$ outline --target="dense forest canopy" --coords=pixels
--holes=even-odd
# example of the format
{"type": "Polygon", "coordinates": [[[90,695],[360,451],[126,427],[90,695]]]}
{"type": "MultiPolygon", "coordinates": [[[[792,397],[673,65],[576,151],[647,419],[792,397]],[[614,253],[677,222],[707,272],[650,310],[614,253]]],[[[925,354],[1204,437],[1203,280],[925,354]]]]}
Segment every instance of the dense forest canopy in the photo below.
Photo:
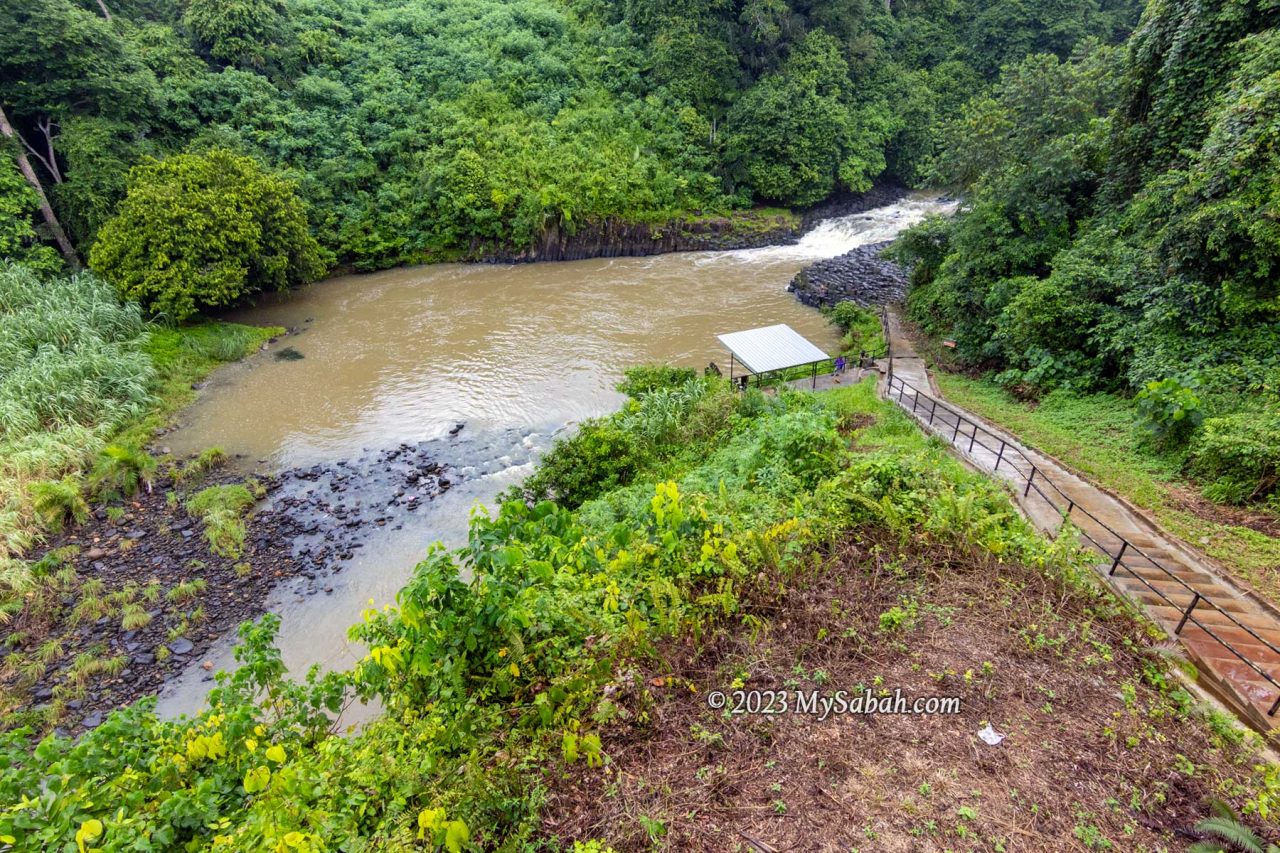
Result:
{"type": "MultiPolygon", "coordinates": [[[[939,139],[939,124],[996,76],[1001,65],[1036,51],[1064,57],[1085,37],[1117,42],[1137,18],[1134,0],[1004,0],[992,4],[967,0],[691,0],[518,0],[191,0],[175,4],[151,0],[4,0],[0,5],[0,103],[14,132],[4,143],[26,160],[82,259],[106,223],[118,214],[131,182],[146,183],[150,159],[217,149],[252,158],[296,185],[314,235],[334,261],[366,269],[532,242],[544,229],[613,217],[639,221],[767,203],[807,206],[843,189],[862,190],[881,177],[916,184],[939,139]]],[[[36,195],[12,162],[0,163],[0,254],[49,267],[48,228],[36,195]]]]}
{"type": "Polygon", "coordinates": [[[1208,483],[1206,496],[1238,502],[1264,498],[1280,484],[1280,110],[1280,3],[1270,0],[1150,3],[1132,37],[1122,49],[1086,44],[1066,62],[1048,55],[1033,55],[1007,69],[991,94],[972,99],[941,135],[945,148],[931,163],[930,179],[962,190],[967,205],[954,220],[931,222],[905,236],[899,254],[916,264],[911,309],[928,331],[955,339],[961,360],[1022,394],[1035,396],[1059,388],[1137,392],[1140,412],[1164,447],[1189,452],[1189,466],[1208,483]]]}

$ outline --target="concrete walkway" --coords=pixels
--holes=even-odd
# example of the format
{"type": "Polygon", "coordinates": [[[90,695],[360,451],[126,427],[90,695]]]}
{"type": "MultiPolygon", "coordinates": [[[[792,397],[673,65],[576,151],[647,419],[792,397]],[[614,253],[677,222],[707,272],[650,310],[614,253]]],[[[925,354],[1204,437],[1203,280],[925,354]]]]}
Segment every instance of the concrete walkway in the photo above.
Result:
{"type": "Polygon", "coordinates": [[[1067,516],[1080,532],[1082,544],[1100,553],[1099,571],[1115,589],[1142,607],[1150,618],[1179,641],[1200,674],[1200,682],[1229,704],[1255,729],[1273,735],[1280,731],[1280,714],[1268,715],[1280,696],[1280,621],[1274,609],[1236,587],[1194,551],[1170,537],[1122,501],[1072,473],[1056,461],[1020,443],[1014,437],[966,410],[942,400],[929,381],[927,369],[901,328],[895,312],[887,316],[893,355],[892,374],[882,384],[882,393],[899,404],[926,429],[949,441],[973,467],[1007,482],[1025,513],[1044,532],[1055,534],[1067,516]]]}

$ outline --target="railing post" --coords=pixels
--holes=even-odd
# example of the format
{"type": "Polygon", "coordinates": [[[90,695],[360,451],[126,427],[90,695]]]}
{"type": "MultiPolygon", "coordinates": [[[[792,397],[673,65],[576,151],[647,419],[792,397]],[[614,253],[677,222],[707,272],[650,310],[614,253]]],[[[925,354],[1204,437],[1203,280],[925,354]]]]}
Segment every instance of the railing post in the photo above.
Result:
{"type": "Polygon", "coordinates": [[[957,419],[955,427],[951,441],[954,444],[956,441],[961,424],[961,417],[957,411],[955,415],[957,419]]]}
{"type": "Polygon", "coordinates": [[[932,402],[929,420],[930,427],[933,425],[937,406],[937,398],[931,398],[932,402]]]}
{"type": "Polygon", "coordinates": [[[882,305],[881,316],[881,320],[886,346],[886,355],[888,363],[888,379],[891,384],[894,378],[893,361],[892,339],[886,307],[882,305]]]}
{"type": "Polygon", "coordinates": [[[1064,514],[1064,519],[1069,519],[1071,513],[1074,508],[1075,504],[1074,499],[1070,499],[1067,510],[1064,514]]]}
{"type": "Polygon", "coordinates": [[[1029,492],[1035,475],[1038,471],[1033,463],[1024,491],[1024,497],[1029,496],[1029,492]]]}
{"type": "Polygon", "coordinates": [[[975,423],[973,426],[973,433],[970,440],[968,451],[971,455],[974,445],[976,441],[976,437],[978,430],[978,425],[975,423]]]}
{"type": "Polygon", "coordinates": [[[992,471],[997,471],[1002,460],[1003,454],[1006,448],[1006,444],[1003,439],[1001,441],[996,461],[992,471]]]}
{"type": "Polygon", "coordinates": [[[1174,634],[1179,636],[1190,616],[1201,598],[1200,592],[1195,592],[1192,601],[1184,613],[1175,630],[1174,634]]]}
{"type": "Polygon", "coordinates": [[[917,388],[914,394],[912,412],[916,413],[919,401],[920,393],[917,388]]]}
{"type": "Polygon", "coordinates": [[[1120,564],[1129,544],[1126,540],[1122,540],[1122,544],[1120,550],[1114,559],[1108,573],[1109,576],[1113,576],[1117,568],[1120,564]]]}
{"type": "Polygon", "coordinates": [[[1268,716],[1275,716],[1278,710],[1280,710],[1280,695],[1278,695],[1276,701],[1272,705],[1268,712],[1268,716]]]}

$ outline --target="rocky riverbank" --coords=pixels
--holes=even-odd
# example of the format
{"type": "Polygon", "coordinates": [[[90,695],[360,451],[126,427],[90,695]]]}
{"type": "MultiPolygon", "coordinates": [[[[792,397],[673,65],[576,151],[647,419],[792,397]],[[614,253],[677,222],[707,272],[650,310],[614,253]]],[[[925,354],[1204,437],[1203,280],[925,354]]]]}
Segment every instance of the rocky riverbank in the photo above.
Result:
{"type": "Polygon", "coordinates": [[[843,301],[852,301],[861,306],[876,305],[898,302],[905,298],[908,280],[906,270],[881,255],[890,242],[882,242],[858,247],[843,255],[817,262],[800,271],[787,288],[804,304],[816,307],[829,307],[843,301]]]}
{"type": "Polygon", "coordinates": [[[820,221],[889,205],[903,197],[908,191],[899,185],[879,185],[864,193],[839,195],[810,209],[796,213],[784,211],[744,211],[727,216],[693,217],[657,223],[608,221],[581,224],[571,233],[555,227],[545,232],[535,245],[522,249],[489,249],[476,244],[468,255],[475,260],[500,263],[577,260],[602,257],[646,256],[684,251],[719,251],[794,244],[820,221]]]}
{"type": "Polygon", "coordinates": [[[129,501],[96,509],[87,522],[51,539],[39,554],[41,570],[31,595],[41,599],[7,627],[8,657],[0,671],[0,682],[11,716],[6,725],[28,724],[69,733],[98,726],[109,711],[157,692],[168,678],[201,659],[213,642],[245,620],[262,614],[268,594],[281,583],[292,584],[298,596],[333,593],[329,580],[382,527],[398,528],[405,519],[467,477],[439,460],[447,441],[406,444],[339,462],[289,470],[273,476],[245,477],[223,465],[196,477],[182,475],[183,465],[177,463],[129,501]],[[244,518],[245,534],[240,548],[219,554],[206,539],[206,523],[187,509],[189,498],[208,487],[243,486],[260,499],[244,518]]]}

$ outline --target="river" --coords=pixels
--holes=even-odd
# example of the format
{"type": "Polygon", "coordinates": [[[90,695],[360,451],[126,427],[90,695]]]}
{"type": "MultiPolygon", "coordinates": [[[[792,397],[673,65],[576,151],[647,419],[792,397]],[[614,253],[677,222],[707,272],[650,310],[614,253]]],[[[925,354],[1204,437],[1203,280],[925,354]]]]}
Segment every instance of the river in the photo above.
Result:
{"type": "MultiPolygon", "coordinates": [[[[440,457],[468,479],[426,506],[399,530],[379,530],[322,595],[300,596],[287,583],[273,593],[266,606],[283,617],[278,645],[291,672],[301,672],[311,665],[347,668],[363,654],[347,642],[346,631],[368,604],[390,602],[430,543],[462,544],[469,512],[527,474],[532,460],[562,430],[583,419],[615,410],[622,398],[613,388],[627,365],[664,361],[701,369],[714,360],[723,367],[727,359],[716,334],[785,322],[825,350],[834,352],[839,336],[819,312],[798,303],[785,287],[803,266],[866,244],[891,239],[904,228],[951,206],[928,194],[913,194],[891,205],[822,222],[794,245],[734,251],[516,265],[444,264],[331,279],[229,316],[232,321],[297,329],[275,347],[292,346],[303,358],[286,361],[266,352],[217,371],[166,442],[178,455],[218,446],[260,468],[280,469],[343,459],[404,442],[438,443],[440,457]]],[[[161,714],[192,713],[200,707],[210,685],[207,671],[196,664],[168,686],[159,699],[161,714]]],[[[231,668],[229,637],[203,657],[218,669],[231,668]]]]}

